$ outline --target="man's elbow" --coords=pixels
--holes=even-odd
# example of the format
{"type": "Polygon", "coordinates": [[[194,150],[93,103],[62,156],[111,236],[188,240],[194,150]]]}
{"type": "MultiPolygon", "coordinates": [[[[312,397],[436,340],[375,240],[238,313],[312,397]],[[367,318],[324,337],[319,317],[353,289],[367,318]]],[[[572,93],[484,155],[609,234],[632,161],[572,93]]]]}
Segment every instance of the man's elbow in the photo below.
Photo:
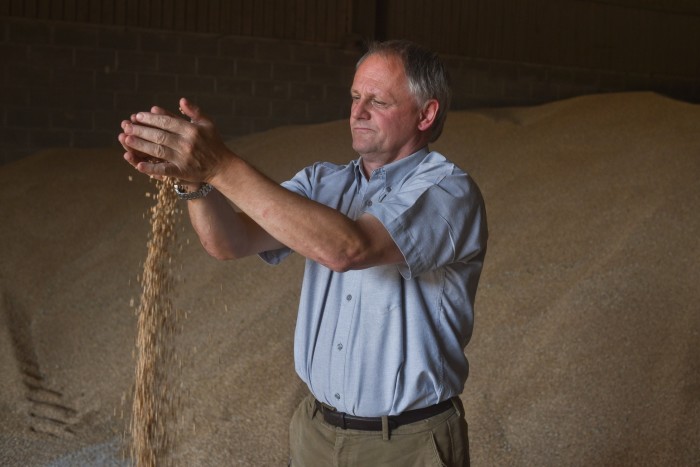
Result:
{"type": "Polygon", "coordinates": [[[342,273],[347,272],[351,270],[362,269],[367,266],[364,266],[366,257],[365,250],[360,248],[343,251],[328,255],[319,260],[318,262],[335,272],[342,273]]]}
{"type": "Polygon", "coordinates": [[[238,257],[230,254],[218,251],[208,251],[208,254],[215,259],[221,261],[228,261],[238,259],[238,257]]]}
{"type": "Polygon", "coordinates": [[[229,248],[224,248],[216,243],[202,242],[202,245],[207,254],[217,260],[221,261],[225,261],[238,259],[242,256],[235,253],[237,252],[229,248]]]}
{"type": "Polygon", "coordinates": [[[322,262],[320,263],[332,270],[333,272],[342,273],[355,269],[352,263],[348,261],[334,261],[332,262],[322,262]]]}

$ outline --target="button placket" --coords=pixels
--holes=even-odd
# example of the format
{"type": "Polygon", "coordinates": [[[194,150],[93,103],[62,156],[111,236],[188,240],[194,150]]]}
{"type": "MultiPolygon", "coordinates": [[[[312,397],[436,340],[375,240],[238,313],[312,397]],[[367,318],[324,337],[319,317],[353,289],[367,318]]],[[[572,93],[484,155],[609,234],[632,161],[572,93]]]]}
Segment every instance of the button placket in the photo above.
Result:
{"type": "Polygon", "coordinates": [[[388,187],[385,187],[383,194],[382,192],[378,199],[378,202],[383,202],[383,201],[391,191],[392,190],[391,186],[386,186],[388,187]]]}
{"type": "MultiPolygon", "coordinates": [[[[364,192],[362,205],[365,210],[373,205],[373,197],[382,191],[381,189],[385,183],[386,177],[386,172],[382,167],[373,172],[368,182],[366,190],[364,192]]],[[[381,202],[385,194],[381,194],[377,201],[381,202]]]]}
{"type": "Polygon", "coordinates": [[[336,333],[337,339],[333,345],[330,362],[331,366],[331,373],[329,393],[336,403],[334,405],[339,411],[348,411],[344,406],[345,379],[348,354],[348,338],[352,324],[354,315],[359,283],[357,271],[349,271],[344,274],[344,287],[345,291],[342,295],[336,328],[336,333]]]}

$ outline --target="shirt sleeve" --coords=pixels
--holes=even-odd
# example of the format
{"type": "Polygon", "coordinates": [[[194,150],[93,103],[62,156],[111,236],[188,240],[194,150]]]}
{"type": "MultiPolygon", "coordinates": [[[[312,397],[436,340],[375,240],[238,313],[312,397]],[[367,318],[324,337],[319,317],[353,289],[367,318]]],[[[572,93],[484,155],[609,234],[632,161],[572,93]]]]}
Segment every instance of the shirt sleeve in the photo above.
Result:
{"type": "Polygon", "coordinates": [[[385,227],[405,257],[405,265],[399,266],[399,271],[406,280],[455,262],[467,262],[479,256],[485,249],[487,236],[485,210],[482,195],[471,177],[453,164],[446,162],[437,164],[428,164],[379,202],[375,202],[366,212],[376,217],[385,227]]]}

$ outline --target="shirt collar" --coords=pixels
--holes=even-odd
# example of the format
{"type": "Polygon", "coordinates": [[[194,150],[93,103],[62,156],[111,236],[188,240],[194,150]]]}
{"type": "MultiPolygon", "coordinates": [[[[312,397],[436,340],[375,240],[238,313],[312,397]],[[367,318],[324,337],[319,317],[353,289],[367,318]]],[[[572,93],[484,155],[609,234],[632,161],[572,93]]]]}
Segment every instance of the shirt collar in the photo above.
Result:
{"type": "MultiPolygon", "coordinates": [[[[376,177],[381,177],[385,179],[386,186],[390,186],[402,179],[417,166],[421,163],[430,150],[426,146],[416,152],[408,156],[375,169],[370,176],[370,181],[376,177]]],[[[353,161],[355,173],[358,180],[364,178],[361,166],[362,158],[360,156],[357,160],[353,161]]]]}

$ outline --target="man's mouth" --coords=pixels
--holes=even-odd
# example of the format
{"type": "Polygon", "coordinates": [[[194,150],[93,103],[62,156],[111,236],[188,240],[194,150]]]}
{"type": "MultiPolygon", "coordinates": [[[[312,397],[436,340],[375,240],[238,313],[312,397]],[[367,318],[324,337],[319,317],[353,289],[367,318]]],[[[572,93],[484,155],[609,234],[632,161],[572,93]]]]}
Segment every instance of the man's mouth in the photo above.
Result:
{"type": "Polygon", "coordinates": [[[354,127],[353,126],[352,131],[358,131],[363,132],[374,131],[370,128],[364,127],[354,127]]]}

